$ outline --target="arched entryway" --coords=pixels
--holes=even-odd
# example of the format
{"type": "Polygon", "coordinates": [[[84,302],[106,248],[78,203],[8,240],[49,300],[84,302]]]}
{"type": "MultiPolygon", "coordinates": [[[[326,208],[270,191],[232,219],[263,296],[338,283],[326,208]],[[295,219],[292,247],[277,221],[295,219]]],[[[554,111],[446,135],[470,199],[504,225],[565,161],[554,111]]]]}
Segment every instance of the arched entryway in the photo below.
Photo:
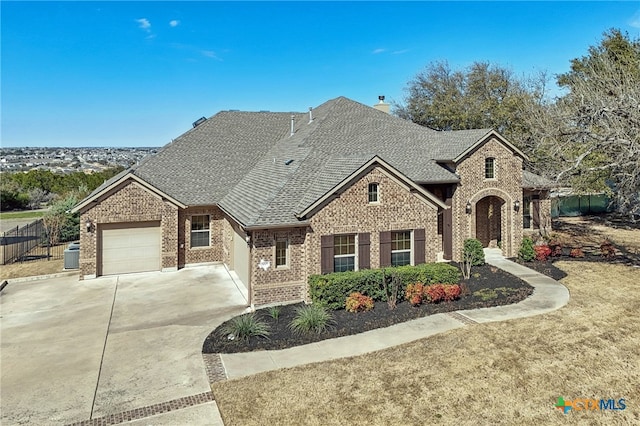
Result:
{"type": "Polygon", "coordinates": [[[477,202],[475,207],[476,223],[476,237],[485,247],[497,248],[502,240],[503,221],[502,218],[502,212],[506,201],[499,197],[493,195],[484,197],[477,202]]]}

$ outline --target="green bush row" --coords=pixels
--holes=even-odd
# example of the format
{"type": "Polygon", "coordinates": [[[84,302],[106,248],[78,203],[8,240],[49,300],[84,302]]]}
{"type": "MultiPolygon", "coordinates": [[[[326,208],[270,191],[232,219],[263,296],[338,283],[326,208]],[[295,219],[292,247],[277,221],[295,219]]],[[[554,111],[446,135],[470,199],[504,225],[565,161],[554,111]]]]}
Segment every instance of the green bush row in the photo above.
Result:
{"type": "Polygon", "coordinates": [[[401,283],[398,293],[399,297],[403,295],[408,284],[419,282],[427,285],[436,283],[449,284],[458,284],[461,278],[459,269],[446,263],[430,263],[414,266],[409,265],[398,267],[392,267],[374,270],[368,269],[364,270],[333,273],[322,275],[311,275],[308,280],[310,295],[313,302],[334,310],[344,308],[346,299],[352,292],[359,292],[372,298],[376,301],[386,301],[386,296],[384,290],[383,279],[388,280],[395,273],[400,279],[401,283]]]}

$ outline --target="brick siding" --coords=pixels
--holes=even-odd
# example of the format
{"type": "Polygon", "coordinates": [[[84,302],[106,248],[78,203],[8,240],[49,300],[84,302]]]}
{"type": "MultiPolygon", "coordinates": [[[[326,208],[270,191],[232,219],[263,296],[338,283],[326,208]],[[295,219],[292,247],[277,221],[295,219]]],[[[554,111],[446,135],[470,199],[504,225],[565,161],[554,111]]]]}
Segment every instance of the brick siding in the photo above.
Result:
{"type": "Polygon", "coordinates": [[[515,212],[513,207],[516,200],[522,205],[522,159],[494,138],[480,147],[457,165],[456,172],[460,177],[460,182],[457,187],[452,200],[453,216],[453,260],[460,261],[463,245],[465,238],[474,238],[492,234],[489,229],[485,229],[491,223],[487,215],[489,211],[488,201],[480,202],[486,197],[498,197],[502,202],[490,202],[494,209],[499,207],[499,213],[501,232],[501,246],[505,256],[510,257],[516,255],[522,239],[522,211],[515,212]],[[485,179],[485,159],[490,157],[495,159],[495,179],[485,179]],[[472,206],[472,214],[467,214],[465,210],[468,201],[472,206]],[[480,216],[477,214],[480,207],[480,216]]]}
{"type": "Polygon", "coordinates": [[[223,226],[225,219],[220,209],[215,206],[208,206],[204,207],[190,207],[186,209],[181,209],[179,215],[179,222],[180,226],[179,233],[179,247],[182,252],[180,257],[184,257],[184,261],[179,265],[213,262],[221,262],[224,260],[223,245],[223,226]],[[210,225],[210,245],[207,247],[191,247],[191,217],[195,215],[209,215],[210,225]]]}
{"type": "Polygon", "coordinates": [[[80,277],[95,276],[100,272],[98,266],[98,228],[101,224],[114,223],[129,223],[153,221],[159,221],[162,233],[162,247],[161,251],[162,263],[162,268],[172,268],[178,266],[178,207],[159,197],[137,183],[132,181],[126,181],[110,191],[103,197],[81,213],[80,223],[84,224],[89,220],[93,224],[91,232],[87,232],[83,225],[80,235],[80,277]]]}

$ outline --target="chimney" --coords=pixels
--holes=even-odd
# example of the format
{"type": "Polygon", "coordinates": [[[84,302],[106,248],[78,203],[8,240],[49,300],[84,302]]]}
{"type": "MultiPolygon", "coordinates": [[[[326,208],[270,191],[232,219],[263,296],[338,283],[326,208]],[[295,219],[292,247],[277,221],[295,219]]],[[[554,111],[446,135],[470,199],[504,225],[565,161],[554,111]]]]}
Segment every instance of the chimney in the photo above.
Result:
{"type": "Polygon", "coordinates": [[[385,96],[384,95],[380,95],[379,97],[378,95],[379,103],[373,106],[376,109],[385,113],[390,114],[390,104],[384,102],[385,98],[385,96]]]}

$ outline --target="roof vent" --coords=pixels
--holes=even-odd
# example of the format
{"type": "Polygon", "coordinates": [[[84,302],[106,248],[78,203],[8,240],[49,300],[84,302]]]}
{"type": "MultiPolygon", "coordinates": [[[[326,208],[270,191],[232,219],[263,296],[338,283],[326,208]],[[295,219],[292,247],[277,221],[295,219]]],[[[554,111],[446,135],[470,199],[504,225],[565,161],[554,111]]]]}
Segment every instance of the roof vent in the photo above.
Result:
{"type": "Polygon", "coordinates": [[[289,159],[287,160],[286,160],[284,164],[286,165],[290,165],[294,160],[293,159],[289,159]]]}
{"type": "Polygon", "coordinates": [[[312,107],[309,107],[309,122],[310,124],[313,120],[313,118],[312,107]]]}
{"type": "Polygon", "coordinates": [[[207,120],[204,116],[200,118],[199,119],[192,123],[193,127],[194,128],[203,123],[207,120]]]}
{"type": "Polygon", "coordinates": [[[291,115],[291,125],[290,136],[293,136],[295,132],[294,129],[295,119],[295,115],[291,115]]]}

